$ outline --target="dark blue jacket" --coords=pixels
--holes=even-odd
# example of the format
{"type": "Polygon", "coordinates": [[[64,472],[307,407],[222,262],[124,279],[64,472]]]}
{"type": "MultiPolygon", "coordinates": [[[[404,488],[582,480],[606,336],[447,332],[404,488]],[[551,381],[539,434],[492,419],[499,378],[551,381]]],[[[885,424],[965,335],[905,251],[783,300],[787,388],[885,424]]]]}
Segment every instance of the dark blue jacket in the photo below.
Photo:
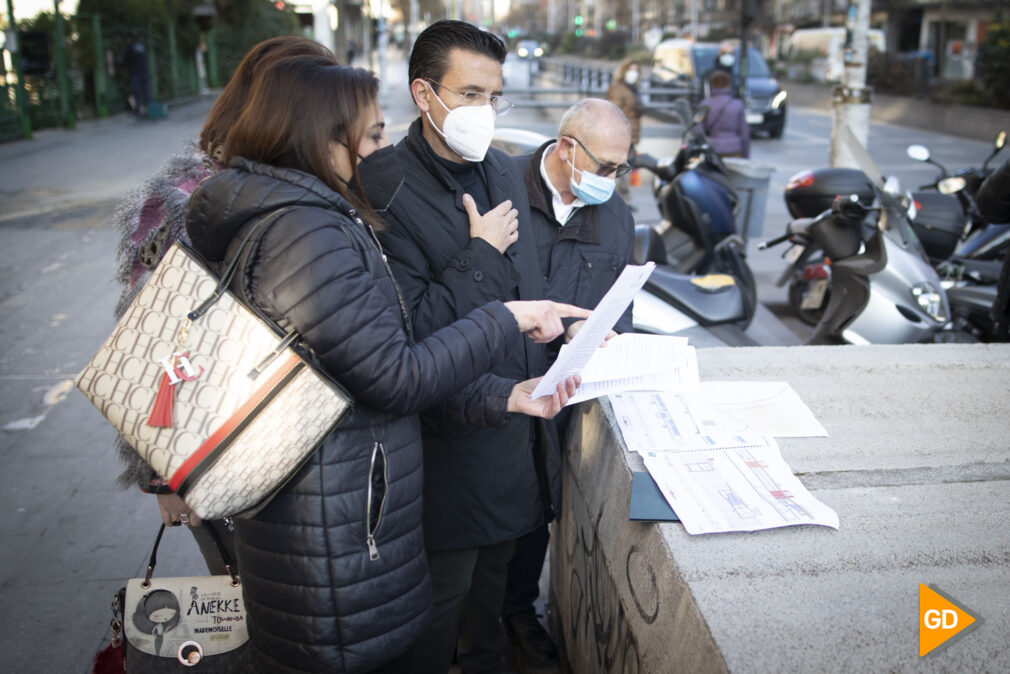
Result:
{"type": "MultiPolygon", "coordinates": [[[[547,299],[593,309],[616,280],[627,264],[633,264],[632,251],[634,236],[634,219],[626,203],[615,193],[606,203],[578,208],[562,229],[553,214],[552,195],[540,172],[541,157],[548,146],[556,141],[549,141],[532,153],[513,159],[522,173],[529,199],[534,234],[541,274],[545,280],[547,299]]],[[[630,305],[614,328],[618,333],[632,332],[632,306],[630,305]]]]}
{"type": "MultiPolygon", "coordinates": [[[[506,353],[520,351],[521,337],[511,313],[497,301],[476,307],[460,320],[413,343],[395,283],[373,234],[344,199],[312,175],[237,159],[229,169],[206,180],[192,197],[187,227],[194,248],[211,262],[229,259],[244,234],[265,215],[294,204],[264,234],[246,275],[237,276],[232,287],[286,329],[296,329],[323,369],[349,391],[357,402],[309,462],[260,513],[237,522],[237,553],[254,645],[265,655],[289,667],[312,672],[367,672],[405,651],[426,626],[430,592],[422,530],[422,477],[421,432],[417,412],[442,400],[502,361],[506,353]],[[366,540],[369,527],[373,528],[379,557],[372,560],[366,540]],[[369,520],[368,484],[374,491],[369,520]]],[[[466,401],[473,406],[488,405],[475,390],[466,401]]]]}

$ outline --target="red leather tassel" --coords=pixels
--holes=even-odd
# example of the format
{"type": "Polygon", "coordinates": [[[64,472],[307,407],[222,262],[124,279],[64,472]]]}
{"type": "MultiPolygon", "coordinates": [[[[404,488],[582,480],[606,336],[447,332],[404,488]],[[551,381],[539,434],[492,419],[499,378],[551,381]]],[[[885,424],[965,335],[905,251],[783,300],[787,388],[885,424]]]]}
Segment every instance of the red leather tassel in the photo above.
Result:
{"type": "Polygon", "coordinates": [[[122,643],[117,644],[111,644],[101,651],[97,653],[93,661],[93,674],[121,674],[126,671],[125,660],[125,645],[122,643]]]}
{"type": "Polygon", "coordinates": [[[171,379],[167,373],[163,373],[155,400],[148,420],[146,425],[153,427],[169,428],[173,426],[173,412],[175,392],[174,387],[171,383],[171,379]]]}

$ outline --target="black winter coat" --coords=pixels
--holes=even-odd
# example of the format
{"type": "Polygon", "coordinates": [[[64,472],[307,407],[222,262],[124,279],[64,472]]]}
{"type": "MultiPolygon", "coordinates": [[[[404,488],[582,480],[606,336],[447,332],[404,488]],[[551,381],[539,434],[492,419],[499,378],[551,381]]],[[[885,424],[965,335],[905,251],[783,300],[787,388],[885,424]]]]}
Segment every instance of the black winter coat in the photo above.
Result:
{"type": "MultiPolygon", "coordinates": [[[[237,551],[254,645],[267,656],[290,667],[313,672],[366,672],[404,652],[426,625],[430,591],[421,526],[421,441],[417,411],[445,398],[501,361],[507,350],[518,351],[521,338],[513,316],[499,302],[477,307],[462,320],[414,344],[409,335],[396,287],[375,238],[347,202],[312,175],[236,159],[231,168],[205,181],[192,198],[187,228],[194,248],[212,262],[231,258],[244,234],[265,215],[294,204],[264,234],[246,275],[238,275],[232,287],[286,329],[296,329],[323,368],[352,394],[356,404],[297,476],[257,516],[237,522],[237,551]],[[369,519],[368,483],[386,497],[373,500],[369,519]],[[377,558],[369,553],[368,528],[374,529],[377,558]]],[[[468,404],[489,405],[473,391],[468,404]]]]}
{"type": "MultiPolygon", "coordinates": [[[[503,255],[482,239],[470,239],[468,218],[461,201],[464,192],[449,171],[436,160],[423,137],[419,118],[399,144],[370,155],[359,167],[371,203],[386,220],[387,228],[379,234],[402,292],[417,336],[423,337],[490,300],[544,299],[522,176],[508,156],[492,148],[482,163],[492,206],[510,198],[519,214],[519,239],[503,255]]],[[[424,452],[424,525],[426,544],[430,550],[447,550],[499,543],[530,532],[552,516],[551,501],[560,495],[560,460],[555,442],[552,449],[538,449],[535,437],[541,422],[522,415],[510,415],[502,428],[480,428],[448,421],[442,413],[422,413],[424,452]],[[542,460],[534,460],[535,450],[541,453],[542,460]]],[[[514,383],[545,373],[547,365],[545,347],[526,338],[525,348],[513,351],[492,373],[514,383]]]]}
{"type": "MultiPolygon", "coordinates": [[[[563,228],[559,226],[554,216],[551,193],[539,171],[543,152],[556,141],[549,141],[531,154],[513,158],[523,174],[531,211],[531,223],[539,258],[540,272],[545,280],[547,299],[593,309],[616,280],[626,265],[633,263],[634,220],[629,208],[617,193],[603,204],[581,207],[574,212],[563,228]]],[[[614,328],[618,333],[632,332],[632,306],[630,304],[614,328]]]]}

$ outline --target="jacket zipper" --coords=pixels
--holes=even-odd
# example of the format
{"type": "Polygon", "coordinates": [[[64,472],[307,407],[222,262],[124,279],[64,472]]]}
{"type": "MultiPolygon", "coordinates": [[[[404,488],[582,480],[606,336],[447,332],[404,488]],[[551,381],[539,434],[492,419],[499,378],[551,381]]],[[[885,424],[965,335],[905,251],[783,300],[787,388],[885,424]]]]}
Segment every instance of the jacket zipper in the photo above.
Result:
{"type": "Polygon", "coordinates": [[[381,525],[385,504],[388,497],[387,463],[384,449],[381,443],[375,442],[373,447],[368,475],[368,483],[366,500],[366,543],[368,548],[370,560],[376,562],[380,557],[375,539],[375,535],[381,525]],[[379,509],[375,527],[371,526],[373,479],[377,459],[380,453],[383,459],[383,483],[385,487],[379,509]]]}
{"type": "Polygon", "coordinates": [[[405,329],[409,335],[413,335],[410,320],[397,283],[389,265],[387,258],[373,229],[362,220],[355,209],[350,209],[349,213],[356,223],[366,229],[382,260],[387,273],[392,281],[397,298],[404,324],[405,329]]]}

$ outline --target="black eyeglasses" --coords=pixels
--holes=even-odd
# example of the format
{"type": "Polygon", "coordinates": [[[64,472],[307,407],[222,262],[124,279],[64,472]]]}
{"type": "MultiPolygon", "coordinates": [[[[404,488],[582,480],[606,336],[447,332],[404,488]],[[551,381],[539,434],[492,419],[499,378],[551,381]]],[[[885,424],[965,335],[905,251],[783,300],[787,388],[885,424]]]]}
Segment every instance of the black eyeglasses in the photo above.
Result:
{"type": "Polygon", "coordinates": [[[506,97],[498,95],[491,95],[475,91],[467,91],[463,92],[457,91],[433,80],[426,80],[431,84],[447,90],[460,97],[463,101],[464,105],[482,105],[489,104],[498,116],[505,116],[514,106],[506,97]]]}
{"type": "Polygon", "coordinates": [[[632,170],[632,166],[628,163],[624,163],[617,165],[607,162],[602,162],[594,156],[582,142],[577,138],[570,136],[586,153],[595,164],[599,167],[596,174],[602,177],[608,177],[613,173],[617,177],[621,177],[628,174],[632,170]]]}

